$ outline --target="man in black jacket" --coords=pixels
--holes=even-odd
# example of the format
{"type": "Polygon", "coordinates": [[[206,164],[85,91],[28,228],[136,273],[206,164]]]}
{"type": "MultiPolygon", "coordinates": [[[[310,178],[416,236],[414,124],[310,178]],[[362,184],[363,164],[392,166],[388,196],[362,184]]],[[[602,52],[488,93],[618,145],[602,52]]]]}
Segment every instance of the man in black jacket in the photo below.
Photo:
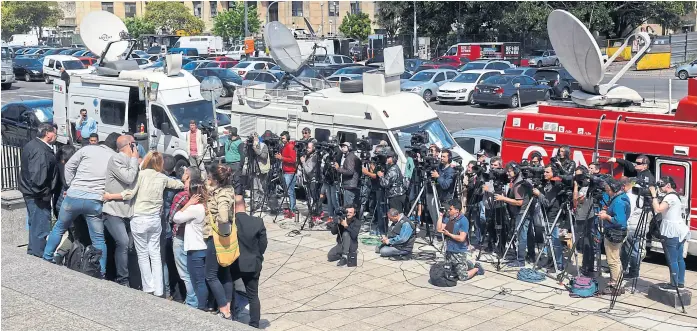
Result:
{"type": "Polygon", "coordinates": [[[393,208],[397,210],[401,213],[404,212],[406,205],[405,197],[406,189],[403,176],[396,161],[397,161],[396,155],[393,150],[386,151],[386,162],[387,172],[386,174],[381,171],[378,171],[377,175],[380,179],[380,184],[385,190],[388,201],[389,208],[393,208]]]}
{"type": "MultiPolygon", "coordinates": [[[[249,325],[259,329],[260,315],[260,302],[258,294],[259,279],[265,252],[268,243],[265,226],[261,218],[251,216],[247,214],[246,209],[245,202],[241,195],[237,195],[235,201],[235,206],[237,234],[238,243],[240,251],[240,255],[237,261],[233,265],[232,273],[234,277],[241,278],[244,283],[247,298],[249,299],[250,309],[250,320],[249,325]]],[[[234,307],[234,301],[229,306],[234,307]]]]}
{"type": "Polygon", "coordinates": [[[51,229],[50,223],[51,217],[51,203],[54,192],[59,185],[58,168],[57,161],[52,147],[56,140],[56,128],[50,124],[41,124],[38,128],[38,137],[28,142],[23,148],[21,156],[21,164],[19,190],[23,195],[28,213],[29,239],[27,247],[27,253],[38,257],[42,257],[46,244],[46,239],[51,229]]]}
{"type": "Polygon", "coordinates": [[[351,142],[345,142],[341,144],[341,149],[343,156],[341,163],[341,167],[338,163],[333,164],[336,170],[342,177],[342,185],[344,196],[343,204],[346,205],[350,204],[354,205],[358,202],[356,198],[359,198],[359,181],[361,174],[361,162],[358,157],[351,150],[351,142]]]}
{"type": "Polygon", "coordinates": [[[656,181],[654,176],[649,169],[650,164],[650,160],[647,156],[642,154],[637,157],[635,163],[619,158],[612,158],[608,159],[608,162],[615,163],[619,163],[626,170],[629,177],[636,177],[638,183],[644,183],[650,186],[655,186],[656,181]]]}
{"type": "Polygon", "coordinates": [[[330,262],[339,261],[336,266],[342,266],[347,265],[349,255],[356,255],[358,244],[358,235],[362,224],[355,218],[356,214],[356,209],[354,205],[345,205],[344,208],[346,212],[345,218],[339,222],[332,228],[331,232],[337,236],[336,240],[337,244],[328,252],[328,261],[330,262]]]}

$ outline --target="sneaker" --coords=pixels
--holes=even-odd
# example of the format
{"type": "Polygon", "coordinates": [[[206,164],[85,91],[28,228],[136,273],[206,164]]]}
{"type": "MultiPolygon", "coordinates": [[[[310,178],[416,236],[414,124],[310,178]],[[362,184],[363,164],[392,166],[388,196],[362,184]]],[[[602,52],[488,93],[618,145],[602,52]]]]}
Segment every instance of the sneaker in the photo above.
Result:
{"type": "Polygon", "coordinates": [[[525,263],[524,262],[514,261],[513,262],[509,262],[507,265],[507,267],[514,268],[520,268],[525,267],[525,263]]]}
{"type": "Polygon", "coordinates": [[[479,269],[478,270],[476,274],[481,276],[485,274],[485,271],[481,264],[482,263],[477,262],[476,264],[475,262],[475,268],[479,269]]]}
{"type": "Polygon", "coordinates": [[[339,267],[347,265],[347,259],[344,257],[343,257],[338,261],[337,266],[339,266],[339,267]]]}
{"type": "MultiPolygon", "coordinates": [[[[660,288],[664,290],[674,290],[677,288],[673,285],[668,283],[663,284],[659,285],[659,289],[660,288]]],[[[683,286],[684,288],[684,285],[683,286]]]]}
{"type": "Polygon", "coordinates": [[[685,285],[683,284],[678,284],[678,288],[684,289],[685,287],[685,285]]]}

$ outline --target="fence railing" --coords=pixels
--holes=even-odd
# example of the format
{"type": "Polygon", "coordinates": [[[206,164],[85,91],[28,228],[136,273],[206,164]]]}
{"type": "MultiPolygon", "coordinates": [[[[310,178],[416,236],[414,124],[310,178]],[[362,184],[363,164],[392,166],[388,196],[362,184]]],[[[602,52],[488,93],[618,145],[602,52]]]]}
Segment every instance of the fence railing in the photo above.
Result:
{"type": "Polygon", "coordinates": [[[3,140],[2,147],[2,153],[0,156],[0,174],[2,191],[18,189],[20,174],[20,160],[22,147],[15,146],[7,144],[7,146],[3,140]]]}

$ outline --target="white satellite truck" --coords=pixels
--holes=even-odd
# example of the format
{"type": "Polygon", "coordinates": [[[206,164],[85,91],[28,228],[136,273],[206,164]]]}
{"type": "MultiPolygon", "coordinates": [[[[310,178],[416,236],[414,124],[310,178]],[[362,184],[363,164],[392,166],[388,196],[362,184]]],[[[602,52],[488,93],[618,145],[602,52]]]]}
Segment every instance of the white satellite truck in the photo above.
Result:
{"type": "MultiPolygon", "coordinates": [[[[339,87],[327,88],[329,84],[311,84],[306,80],[290,78],[294,81],[281,82],[279,86],[285,84],[297,87],[303,86],[309,88],[287,88],[265,89],[263,85],[239,88],[231,107],[231,125],[238,128],[238,133],[243,137],[255,132],[261,134],[267,129],[277,134],[288,130],[292,138],[301,137],[302,128],[309,127],[312,131],[312,136],[320,142],[327,142],[332,135],[341,143],[348,140],[354,146],[365,135],[374,147],[382,140],[387,141],[398,155],[403,170],[406,160],[405,154],[415,132],[427,133],[429,142],[454,151],[453,157],[466,163],[475,158],[458,146],[433,109],[421,98],[413,94],[400,92],[400,75],[404,71],[402,47],[385,48],[385,67],[376,73],[365,73],[362,81],[343,82],[339,87]]],[[[272,56],[285,72],[294,72],[306,63],[300,49],[289,29],[277,22],[271,22],[265,28],[264,36],[272,56]]]]}
{"type": "MultiPolygon", "coordinates": [[[[126,31],[125,25],[111,13],[102,11],[89,14],[83,21],[81,27],[81,36],[87,47],[103,60],[95,64],[96,73],[72,76],[69,88],[60,78],[53,81],[53,96],[54,122],[58,128],[58,142],[64,144],[78,144],[75,138],[75,125],[81,110],[85,109],[90,117],[98,121],[98,134],[101,142],[111,133],[134,133],[137,140],[146,147],[176,157],[178,167],[189,166],[186,139],[191,119],[203,127],[221,132],[214,120],[213,104],[202,97],[198,80],[186,71],[181,70],[181,54],[168,55],[163,69],[140,69],[134,60],[119,60],[119,55],[132,50],[132,43],[121,39],[120,33],[126,31]],[[99,23],[100,29],[90,29],[89,25],[99,23]]],[[[204,159],[210,159],[212,151],[207,149],[204,159]]]]}

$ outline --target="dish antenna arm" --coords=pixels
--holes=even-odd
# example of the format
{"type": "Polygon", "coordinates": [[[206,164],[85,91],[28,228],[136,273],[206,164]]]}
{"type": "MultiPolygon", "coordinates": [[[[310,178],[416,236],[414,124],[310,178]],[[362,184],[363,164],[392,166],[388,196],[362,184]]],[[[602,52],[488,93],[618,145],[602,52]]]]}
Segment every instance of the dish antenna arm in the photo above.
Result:
{"type": "Polygon", "coordinates": [[[123,59],[128,59],[130,56],[137,41],[134,39],[120,39],[122,40],[109,41],[105,48],[104,49],[101,53],[97,63],[96,62],[96,66],[101,67],[103,67],[103,64],[105,61],[106,56],[112,44],[126,41],[127,42],[129,43],[129,47],[128,47],[126,55],[123,59]]]}
{"type": "Polygon", "coordinates": [[[604,72],[609,66],[619,55],[628,45],[630,40],[634,36],[636,40],[640,38],[644,40],[644,44],[637,54],[630,59],[622,68],[611,80],[608,84],[600,85],[599,90],[600,94],[603,95],[607,94],[608,90],[628,71],[631,66],[633,66],[650,47],[651,43],[650,35],[645,32],[638,32],[626,38],[623,44],[613,55],[602,67],[604,72]]]}

